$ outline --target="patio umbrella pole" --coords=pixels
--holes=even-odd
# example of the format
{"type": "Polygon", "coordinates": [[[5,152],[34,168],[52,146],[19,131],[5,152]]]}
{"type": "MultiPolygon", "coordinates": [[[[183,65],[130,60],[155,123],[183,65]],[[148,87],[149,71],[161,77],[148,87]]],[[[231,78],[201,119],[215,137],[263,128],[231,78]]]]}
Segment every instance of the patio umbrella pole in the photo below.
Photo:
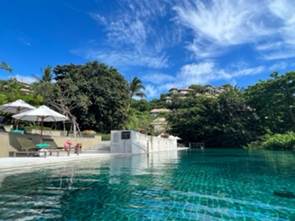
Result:
{"type": "MultiPolygon", "coordinates": [[[[15,126],[17,131],[19,128],[18,126],[20,125],[18,125],[19,121],[17,118],[15,121],[15,126]]],[[[21,112],[21,108],[19,107],[18,106],[16,113],[17,114],[21,112]]]]}
{"type": "Polygon", "coordinates": [[[41,138],[43,135],[43,129],[44,117],[41,117],[41,138]]]}

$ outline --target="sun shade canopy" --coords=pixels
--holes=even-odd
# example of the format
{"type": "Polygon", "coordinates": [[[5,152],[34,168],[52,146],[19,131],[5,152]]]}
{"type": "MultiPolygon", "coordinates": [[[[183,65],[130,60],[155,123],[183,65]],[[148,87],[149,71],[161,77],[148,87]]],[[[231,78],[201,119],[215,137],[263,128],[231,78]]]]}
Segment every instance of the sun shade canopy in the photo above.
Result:
{"type": "Polygon", "coordinates": [[[13,113],[20,113],[25,111],[34,110],[35,108],[35,107],[31,105],[20,99],[13,102],[5,104],[1,106],[0,107],[0,111],[4,112],[13,113]]]}
{"type": "Polygon", "coordinates": [[[66,116],[59,113],[55,111],[44,105],[32,110],[28,111],[17,114],[12,116],[14,118],[20,120],[26,121],[43,122],[50,122],[65,121],[69,119],[66,116]]]}

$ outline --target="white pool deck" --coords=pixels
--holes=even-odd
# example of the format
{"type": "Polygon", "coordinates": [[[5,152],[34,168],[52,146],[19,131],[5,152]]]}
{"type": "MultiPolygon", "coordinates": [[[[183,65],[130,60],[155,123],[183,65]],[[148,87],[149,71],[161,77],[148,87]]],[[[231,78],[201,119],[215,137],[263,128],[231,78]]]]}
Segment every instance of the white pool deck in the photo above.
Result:
{"type": "MultiPolygon", "coordinates": [[[[14,174],[24,172],[29,170],[36,169],[48,166],[55,166],[69,164],[75,162],[87,162],[87,160],[94,160],[103,161],[111,159],[112,157],[133,155],[135,154],[119,153],[111,153],[108,152],[104,153],[82,153],[78,155],[72,154],[69,156],[49,156],[45,158],[43,157],[8,157],[0,158],[0,176],[6,174],[14,174]]],[[[186,150],[189,148],[178,148],[178,150],[186,150]]]]}
{"type": "Polygon", "coordinates": [[[108,159],[113,156],[117,155],[119,154],[101,153],[83,153],[79,155],[73,154],[69,156],[52,156],[44,158],[45,157],[14,157],[16,158],[10,157],[0,158],[0,175],[1,173],[10,172],[15,172],[36,167],[40,167],[50,165],[56,165],[62,163],[69,163],[73,161],[83,161],[93,159],[108,159]]]}

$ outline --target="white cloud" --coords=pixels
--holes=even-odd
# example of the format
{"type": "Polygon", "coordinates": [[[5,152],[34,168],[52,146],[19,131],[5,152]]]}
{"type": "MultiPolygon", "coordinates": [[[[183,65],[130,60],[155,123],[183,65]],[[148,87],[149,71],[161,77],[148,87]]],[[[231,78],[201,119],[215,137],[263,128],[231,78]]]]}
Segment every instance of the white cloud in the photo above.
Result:
{"type": "Polygon", "coordinates": [[[177,19],[178,23],[192,30],[194,39],[189,45],[188,48],[198,57],[210,57],[216,53],[221,53],[221,50],[229,46],[246,43],[254,42],[272,32],[272,29],[268,28],[263,19],[265,10],[264,4],[257,4],[257,1],[249,0],[238,0],[234,1],[228,0],[212,0],[212,2],[198,0],[194,1],[186,1],[186,3],[175,6],[174,9],[177,14],[177,19]]]}
{"type": "Polygon", "coordinates": [[[183,3],[179,3],[173,8],[176,12],[176,22],[192,31],[192,39],[186,47],[189,50],[198,58],[212,58],[217,57],[231,49],[232,45],[253,44],[260,54],[262,58],[268,60],[287,59],[295,56],[294,50],[295,48],[295,1],[291,0],[263,0],[259,1],[251,0],[238,0],[234,1],[228,0],[214,0],[210,1],[200,0],[188,0],[183,3]]]}
{"type": "Polygon", "coordinates": [[[193,1],[182,6],[176,6],[175,9],[178,15],[179,21],[194,31],[196,35],[210,40],[217,43],[219,45],[227,45],[238,44],[254,40],[258,37],[267,34],[266,28],[263,23],[259,22],[258,20],[262,15],[261,8],[262,10],[262,4],[252,4],[256,1],[235,0],[237,1],[225,0],[222,1],[218,0],[213,0],[211,5],[208,0],[206,5],[203,1],[193,1]]]}
{"type": "Polygon", "coordinates": [[[146,85],[145,89],[145,93],[148,98],[153,98],[159,96],[160,91],[158,90],[156,86],[149,84],[147,85],[146,85]]]}
{"type": "Polygon", "coordinates": [[[201,40],[195,38],[192,43],[186,46],[187,49],[193,53],[195,57],[200,58],[214,58],[220,56],[220,54],[225,53],[223,52],[227,49],[223,48],[221,51],[221,49],[218,45],[214,44],[211,44],[205,40],[201,39],[201,40]]]}
{"type": "Polygon", "coordinates": [[[113,44],[119,44],[133,46],[137,50],[142,50],[146,42],[147,38],[147,31],[143,21],[139,18],[132,18],[132,17],[128,15],[124,15],[123,17],[117,20],[111,21],[110,23],[106,25],[107,34],[109,41],[113,44]]]}
{"type": "Polygon", "coordinates": [[[177,75],[176,80],[177,84],[181,87],[186,87],[192,84],[206,84],[218,80],[225,80],[229,81],[239,77],[244,76],[255,75],[263,72],[266,69],[262,66],[250,67],[245,68],[227,69],[218,68],[214,62],[203,62],[199,63],[188,64],[182,67],[179,74],[177,75]]]}
{"type": "Polygon", "coordinates": [[[12,78],[16,78],[17,80],[21,82],[30,84],[36,82],[37,80],[36,78],[32,76],[28,76],[22,75],[17,74],[17,75],[12,76],[12,78]]]}
{"type": "Polygon", "coordinates": [[[165,92],[170,89],[174,87],[181,88],[185,88],[193,84],[207,84],[217,80],[225,80],[229,82],[235,82],[235,79],[239,77],[259,74],[265,71],[265,67],[261,66],[251,67],[246,67],[246,64],[240,65],[236,65],[229,69],[224,69],[220,68],[212,61],[206,61],[202,62],[189,64],[184,65],[177,74],[176,76],[172,76],[164,73],[159,73],[150,75],[146,75],[141,79],[148,83],[146,90],[147,97],[151,98],[157,96],[161,93],[165,92]]]}
{"type": "MultiPolygon", "coordinates": [[[[117,0],[113,11],[107,14],[99,9],[94,9],[89,15],[99,25],[101,32],[105,34],[105,38],[81,49],[71,51],[88,59],[96,59],[121,68],[132,67],[136,66],[155,69],[161,69],[169,67],[173,64],[167,50],[181,42],[182,46],[191,53],[188,57],[182,58],[187,63],[192,63],[183,66],[179,72],[173,76],[161,73],[166,70],[157,70],[156,72],[144,71],[153,74],[144,76],[143,80],[154,85],[161,85],[161,89],[184,82],[183,85],[187,85],[191,82],[206,83],[221,79],[234,81],[238,76],[244,76],[261,73],[266,69],[262,66],[225,66],[221,68],[216,65],[219,57],[234,50],[239,49],[241,45],[247,45],[246,52],[251,54],[250,50],[255,50],[251,55],[253,62],[258,59],[269,60],[289,59],[295,57],[295,1],[291,0],[187,0],[180,1],[176,0],[117,0]]],[[[170,54],[177,56],[175,52],[178,48],[170,54]]],[[[179,65],[177,59],[174,65],[179,65]]]]}
{"type": "Polygon", "coordinates": [[[215,65],[213,62],[206,62],[202,63],[196,63],[184,65],[181,69],[179,74],[176,79],[179,79],[178,84],[185,86],[191,85],[191,84],[195,83],[204,84],[210,81],[214,78],[216,73],[214,73],[215,65]]]}
{"type": "Polygon", "coordinates": [[[294,13],[295,9],[295,1],[291,0],[268,0],[267,5],[269,10],[276,22],[274,22],[274,27],[276,31],[276,35],[273,39],[273,36],[270,36],[270,40],[266,43],[259,44],[256,48],[257,50],[262,51],[262,58],[268,60],[276,60],[287,59],[295,57],[295,17],[294,13]]]}
{"type": "Polygon", "coordinates": [[[260,51],[264,51],[276,49],[280,49],[284,44],[284,42],[282,41],[279,41],[275,42],[269,42],[261,43],[257,44],[256,49],[260,51]]]}
{"type": "Polygon", "coordinates": [[[96,21],[103,29],[106,35],[106,40],[104,49],[98,49],[98,47],[87,46],[83,53],[88,57],[97,58],[104,62],[113,61],[119,59],[112,65],[129,66],[143,66],[153,68],[163,68],[167,67],[169,58],[166,54],[164,48],[172,46],[174,41],[179,41],[180,32],[176,27],[174,32],[170,27],[170,23],[160,26],[156,25],[162,17],[166,15],[167,11],[167,7],[171,4],[168,1],[148,0],[135,1],[131,0],[117,1],[119,8],[105,16],[98,12],[93,12],[89,13],[90,17],[96,21]]]}
{"type": "Polygon", "coordinates": [[[224,80],[230,82],[235,82],[237,78],[244,76],[248,76],[260,74],[268,70],[263,66],[247,67],[245,64],[232,66],[232,67],[227,69],[219,68],[214,62],[210,61],[188,64],[184,65],[180,70],[177,75],[173,77],[169,75],[165,74],[157,74],[153,79],[159,79],[163,80],[159,85],[158,82],[153,82],[153,87],[150,87],[149,90],[153,89],[154,93],[158,92],[158,93],[166,91],[173,87],[184,88],[189,86],[193,84],[207,84],[217,80],[224,80]]]}
{"type": "Polygon", "coordinates": [[[103,25],[107,25],[107,21],[105,17],[97,13],[89,13],[90,17],[96,21],[97,22],[102,24],[103,25]]]}
{"type": "Polygon", "coordinates": [[[27,40],[23,37],[20,37],[18,40],[24,45],[29,47],[32,46],[31,42],[27,40]]]}
{"type": "Polygon", "coordinates": [[[288,67],[288,63],[286,62],[280,62],[276,63],[270,66],[269,69],[271,72],[274,71],[278,71],[284,69],[286,69],[288,67]]]}
{"type": "Polygon", "coordinates": [[[71,52],[78,55],[85,57],[86,59],[90,59],[92,60],[94,59],[99,61],[104,62],[111,66],[123,67],[124,66],[143,66],[153,68],[160,68],[167,67],[168,58],[163,55],[156,57],[155,57],[151,54],[145,54],[143,55],[139,52],[133,51],[129,51],[125,50],[124,52],[120,51],[112,50],[110,51],[106,50],[102,50],[91,48],[87,48],[89,49],[84,49],[72,50],[71,52]]]}
{"type": "Polygon", "coordinates": [[[293,48],[293,50],[289,48],[285,49],[286,50],[282,49],[275,51],[268,51],[262,55],[262,58],[266,60],[281,60],[285,59],[294,58],[295,56],[295,47],[291,47],[293,48]]]}
{"type": "Polygon", "coordinates": [[[156,84],[156,85],[169,82],[174,80],[174,76],[168,74],[160,73],[153,73],[149,74],[145,74],[142,78],[143,81],[151,83],[156,84]]]}
{"type": "Polygon", "coordinates": [[[273,1],[269,1],[269,8],[274,15],[281,19],[282,24],[283,23],[278,31],[280,32],[282,37],[287,43],[291,44],[295,44],[295,13],[294,15],[295,7],[295,1],[293,0],[271,0],[273,1]]]}

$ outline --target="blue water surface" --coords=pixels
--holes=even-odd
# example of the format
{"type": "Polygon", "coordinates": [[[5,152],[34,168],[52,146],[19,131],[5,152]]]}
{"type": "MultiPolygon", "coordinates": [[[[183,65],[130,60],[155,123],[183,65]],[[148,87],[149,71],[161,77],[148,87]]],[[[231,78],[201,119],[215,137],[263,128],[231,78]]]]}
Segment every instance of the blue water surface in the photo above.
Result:
{"type": "Polygon", "coordinates": [[[287,191],[295,193],[295,154],[291,152],[255,151],[219,149],[213,149],[202,151],[188,151],[166,152],[149,155],[120,156],[109,159],[95,159],[87,161],[73,162],[8,176],[2,180],[0,188],[0,220],[104,220],[108,221],[133,220],[195,220],[208,221],[239,220],[248,221],[295,220],[295,199],[276,196],[273,191],[287,191]]]}

